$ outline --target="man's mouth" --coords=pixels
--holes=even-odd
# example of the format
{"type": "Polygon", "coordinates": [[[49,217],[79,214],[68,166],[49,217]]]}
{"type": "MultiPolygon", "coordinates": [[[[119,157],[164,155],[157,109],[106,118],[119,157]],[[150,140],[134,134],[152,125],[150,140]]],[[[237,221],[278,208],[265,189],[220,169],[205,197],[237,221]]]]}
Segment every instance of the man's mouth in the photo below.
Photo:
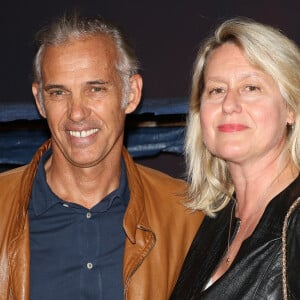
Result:
{"type": "Polygon", "coordinates": [[[71,130],[68,131],[71,136],[78,138],[84,138],[96,133],[97,132],[100,130],[95,128],[93,129],[77,131],[71,130]]]}

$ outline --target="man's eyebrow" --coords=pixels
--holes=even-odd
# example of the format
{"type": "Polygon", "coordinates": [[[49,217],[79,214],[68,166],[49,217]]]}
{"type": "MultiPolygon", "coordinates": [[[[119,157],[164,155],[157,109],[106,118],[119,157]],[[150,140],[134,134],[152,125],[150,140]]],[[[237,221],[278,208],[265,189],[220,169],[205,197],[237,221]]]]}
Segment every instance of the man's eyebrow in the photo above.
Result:
{"type": "Polygon", "coordinates": [[[88,81],[87,84],[91,85],[95,84],[99,84],[104,85],[105,84],[109,84],[109,82],[108,81],[100,80],[95,80],[91,81],[88,81]]]}
{"type": "Polygon", "coordinates": [[[54,84],[49,84],[45,86],[44,89],[46,91],[50,90],[51,89],[64,89],[66,88],[62,85],[54,84]]]}
{"type": "MultiPolygon", "coordinates": [[[[64,85],[56,84],[48,84],[44,86],[44,90],[47,91],[53,89],[67,89],[64,85]]],[[[109,81],[99,80],[94,80],[86,82],[87,85],[92,85],[96,84],[101,85],[105,85],[109,84],[109,81]]]]}

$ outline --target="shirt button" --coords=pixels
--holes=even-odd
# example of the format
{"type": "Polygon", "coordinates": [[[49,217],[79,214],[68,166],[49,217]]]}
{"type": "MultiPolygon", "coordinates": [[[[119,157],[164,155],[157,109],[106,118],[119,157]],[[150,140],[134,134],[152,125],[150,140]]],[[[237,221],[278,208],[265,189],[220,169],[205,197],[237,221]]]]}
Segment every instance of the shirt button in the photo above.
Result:
{"type": "Polygon", "coordinates": [[[87,267],[88,269],[92,269],[93,267],[93,265],[90,261],[88,264],[87,262],[87,267]]]}
{"type": "Polygon", "coordinates": [[[87,212],[86,217],[88,219],[90,219],[92,215],[91,212],[87,212]]]}

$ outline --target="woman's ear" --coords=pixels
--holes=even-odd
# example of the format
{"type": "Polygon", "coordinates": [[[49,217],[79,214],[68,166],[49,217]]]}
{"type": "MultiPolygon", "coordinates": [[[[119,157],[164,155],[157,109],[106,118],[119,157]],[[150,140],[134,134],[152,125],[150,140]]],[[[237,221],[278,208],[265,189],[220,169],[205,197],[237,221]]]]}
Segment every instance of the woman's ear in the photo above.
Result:
{"type": "Polygon", "coordinates": [[[291,110],[291,108],[288,108],[287,115],[287,124],[289,125],[293,125],[295,122],[295,115],[294,111],[291,110]]]}
{"type": "Polygon", "coordinates": [[[41,104],[42,99],[38,99],[40,98],[39,91],[39,84],[36,82],[35,81],[32,85],[32,92],[35,99],[35,102],[39,112],[45,119],[46,117],[46,115],[44,107],[42,103],[41,104]]]}
{"type": "Polygon", "coordinates": [[[142,88],[143,84],[142,77],[138,74],[134,74],[136,75],[131,76],[130,81],[130,87],[128,95],[128,100],[126,105],[125,112],[127,114],[132,113],[137,107],[140,102],[142,93],[142,88]]]}

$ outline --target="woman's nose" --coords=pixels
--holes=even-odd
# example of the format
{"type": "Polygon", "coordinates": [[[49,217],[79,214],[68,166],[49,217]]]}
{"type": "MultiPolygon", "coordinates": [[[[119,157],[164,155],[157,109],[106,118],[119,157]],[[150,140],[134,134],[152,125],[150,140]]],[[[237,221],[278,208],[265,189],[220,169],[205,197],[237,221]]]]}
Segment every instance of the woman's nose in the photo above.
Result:
{"type": "Polygon", "coordinates": [[[229,89],[223,101],[222,106],[222,111],[226,114],[231,114],[235,112],[237,113],[241,112],[242,109],[240,96],[237,92],[230,90],[229,89]]]}

